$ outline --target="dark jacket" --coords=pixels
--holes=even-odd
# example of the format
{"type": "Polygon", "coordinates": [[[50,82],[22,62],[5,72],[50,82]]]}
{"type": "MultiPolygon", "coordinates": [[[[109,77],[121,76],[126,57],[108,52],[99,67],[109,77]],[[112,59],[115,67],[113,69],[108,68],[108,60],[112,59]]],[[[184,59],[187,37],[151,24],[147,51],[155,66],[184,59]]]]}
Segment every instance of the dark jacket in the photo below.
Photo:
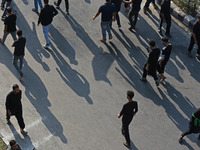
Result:
{"type": "Polygon", "coordinates": [[[8,109],[10,110],[12,114],[14,114],[18,113],[22,111],[21,97],[22,93],[20,89],[20,92],[16,94],[12,91],[7,95],[6,100],[6,107],[7,111],[8,109]]]}
{"type": "Polygon", "coordinates": [[[52,20],[53,22],[53,17],[57,15],[58,13],[58,11],[53,7],[55,6],[49,5],[45,5],[42,9],[40,15],[39,14],[38,24],[40,24],[40,23],[44,26],[51,24],[52,20]]]}

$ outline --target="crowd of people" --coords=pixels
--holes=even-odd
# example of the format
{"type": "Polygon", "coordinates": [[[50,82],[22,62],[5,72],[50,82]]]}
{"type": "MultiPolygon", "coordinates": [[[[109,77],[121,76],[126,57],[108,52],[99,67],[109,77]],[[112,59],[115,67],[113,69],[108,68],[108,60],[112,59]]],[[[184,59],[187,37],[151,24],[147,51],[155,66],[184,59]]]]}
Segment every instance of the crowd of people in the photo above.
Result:
{"type": "MultiPolygon", "coordinates": [[[[147,82],[146,75],[151,75],[154,79],[157,86],[167,78],[164,74],[165,67],[170,58],[170,55],[172,50],[172,46],[169,41],[169,38],[171,38],[170,29],[171,25],[171,21],[170,6],[171,0],[163,0],[161,4],[160,15],[160,22],[158,25],[158,31],[162,36],[161,41],[164,46],[161,51],[156,45],[156,40],[149,40],[149,46],[147,49],[148,53],[148,57],[147,61],[144,66],[142,78],[140,80],[143,82],[147,82]],[[165,36],[163,36],[162,31],[162,24],[166,22],[167,26],[165,32],[165,36]],[[158,71],[160,81],[157,76],[158,71]]],[[[112,28],[112,22],[116,20],[119,29],[121,25],[119,13],[120,12],[122,3],[124,3],[124,7],[125,11],[128,11],[128,6],[129,8],[131,3],[132,5],[129,11],[128,17],[130,24],[129,31],[135,30],[136,25],[141,5],[142,0],[106,0],[106,3],[101,6],[97,12],[93,17],[93,20],[101,14],[101,24],[102,36],[99,40],[104,43],[106,43],[106,31],[108,34],[109,41],[113,38],[111,30],[112,28]]],[[[14,47],[14,51],[13,64],[19,73],[21,79],[24,75],[22,71],[23,61],[25,53],[25,49],[26,39],[23,35],[21,30],[17,30],[16,26],[16,22],[17,18],[16,13],[11,6],[12,0],[2,0],[1,7],[3,11],[2,19],[4,22],[4,31],[3,36],[0,40],[1,44],[4,45],[7,37],[10,33],[14,41],[11,47],[14,47]],[[19,66],[17,65],[18,61],[21,62],[19,66]]],[[[58,13],[58,12],[53,5],[49,5],[49,0],[43,0],[43,4],[40,0],[34,0],[34,8],[31,10],[39,15],[38,20],[38,27],[41,23],[46,44],[43,47],[47,50],[51,45],[48,34],[49,28],[54,18],[58,13]],[[38,4],[41,10],[38,10],[38,4]]],[[[10,125],[10,117],[14,115],[16,118],[20,127],[21,134],[28,134],[24,131],[25,125],[23,118],[22,111],[21,96],[22,92],[17,84],[13,84],[13,90],[7,95],[6,102],[6,108],[7,124],[10,125]]],[[[126,140],[124,143],[125,146],[130,147],[129,125],[138,110],[137,102],[132,100],[134,96],[134,91],[127,91],[127,96],[128,102],[123,107],[121,111],[118,115],[119,119],[122,115],[122,126],[121,130],[126,140]]],[[[200,60],[200,15],[196,15],[198,19],[193,28],[190,43],[188,50],[188,54],[191,58],[192,56],[191,52],[195,43],[198,47],[196,56],[197,60],[200,60]]],[[[179,142],[181,142],[183,137],[191,133],[200,133],[200,108],[194,114],[193,112],[190,122],[190,126],[189,130],[181,134],[179,138],[179,142]]],[[[155,9],[159,9],[154,0],[146,0],[143,10],[145,14],[153,12],[149,8],[150,3],[152,3],[155,9]]],[[[69,15],[69,4],[68,0],[65,0],[66,11],[66,15],[69,15]]],[[[57,9],[60,9],[61,0],[57,0],[59,1],[53,3],[57,9]]],[[[16,143],[16,141],[11,141],[10,143],[11,147],[15,147],[20,148],[16,143]]]]}

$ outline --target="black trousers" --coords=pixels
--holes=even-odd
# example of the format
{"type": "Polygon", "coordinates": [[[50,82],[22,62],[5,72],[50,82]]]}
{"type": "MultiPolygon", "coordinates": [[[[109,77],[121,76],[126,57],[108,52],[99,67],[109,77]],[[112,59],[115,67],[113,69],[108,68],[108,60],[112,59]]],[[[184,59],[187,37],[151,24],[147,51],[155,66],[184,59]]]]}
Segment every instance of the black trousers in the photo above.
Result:
{"type": "MultiPolygon", "coordinates": [[[[116,12],[116,17],[117,25],[120,26],[121,26],[119,15],[119,13],[118,15],[119,11],[116,12]]],[[[112,27],[112,22],[111,20],[110,26],[112,27]]]]}
{"type": "Polygon", "coordinates": [[[128,16],[130,22],[131,28],[135,28],[136,22],[137,24],[138,14],[139,12],[132,9],[131,9],[128,15],[128,16]],[[134,20],[132,19],[133,17],[134,15],[134,20]]]}
{"type": "MultiPolygon", "coordinates": [[[[69,4],[68,0],[65,0],[66,11],[68,12],[69,10],[69,4]]],[[[57,6],[61,6],[60,5],[62,1],[63,0],[58,0],[57,2],[57,6]]]]}
{"type": "MultiPolygon", "coordinates": [[[[167,26],[166,29],[166,34],[170,34],[171,20],[171,16],[170,15],[166,17],[165,16],[167,26]]],[[[163,21],[163,20],[162,16],[160,21],[159,28],[160,32],[162,27],[163,21]]]]}
{"type": "Polygon", "coordinates": [[[157,66],[153,68],[150,67],[148,72],[146,69],[145,69],[147,64],[145,64],[143,70],[143,78],[146,78],[148,74],[152,76],[153,77],[155,81],[159,79],[158,78],[156,74],[156,72],[157,66]]]}
{"type": "Polygon", "coordinates": [[[130,144],[130,139],[129,130],[129,126],[130,122],[126,123],[122,123],[122,129],[121,127],[122,134],[125,138],[126,141],[129,146],[130,144]]]}
{"type": "Polygon", "coordinates": [[[144,6],[145,8],[149,8],[150,3],[153,2],[151,3],[155,4],[155,0],[147,0],[144,6]]]}
{"type": "Polygon", "coordinates": [[[157,68],[157,70],[159,73],[160,74],[164,73],[164,70],[167,63],[167,61],[163,61],[160,66],[158,63],[157,68]]]}
{"type": "MultiPolygon", "coordinates": [[[[25,126],[24,120],[22,115],[22,111],[20,111],[14,114],[11,115],[15,116],[18,122],[18,126],[19,125],[22,130],[23,128],[24,130],[25,126]]],[[[10,120],[10,116],[8,115],[8,111],[6,111],[6,119],[9,120],[10,120]]],[[[12,113],[12,112],[11,111],[11,113],[12,113]]]]}
{"type": "MultiPolygon", "coordinates": [[[[190,52],[191,52],[195,43],[194,40],[193,36],[191,36],[190,44],[188,50],[190,52]]],[[[199,39],[197,46],[198,44],[197,54],[199,54],[200,56],[200,41],[199,39]]]]}

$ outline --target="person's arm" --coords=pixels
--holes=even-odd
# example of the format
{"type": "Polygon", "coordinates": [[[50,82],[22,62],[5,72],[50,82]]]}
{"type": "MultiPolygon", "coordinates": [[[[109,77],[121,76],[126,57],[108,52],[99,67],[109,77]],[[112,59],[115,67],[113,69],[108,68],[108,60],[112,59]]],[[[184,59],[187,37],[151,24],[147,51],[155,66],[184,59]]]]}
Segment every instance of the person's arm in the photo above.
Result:
{"type": "Polygon", "coordinates": [[[6,102],[5,106],[6,104],[6,109],[7,111],[9,116],[11,116],[12,115],[10,109],[10,99],[9,94],[6,98],[6,102]]]}
{"type": "Polygon", "coordinates": [[[99,16],[100,12],[97,12],[95,16],[93,16],[93,20],[97,17],[99,16]]]}
{"type": "Polygon", "coordinates": [[[132,0],[128,1],[124,1],[124,0],[122,2],[127,4],[131,4],[132,2],[132,0]]]}
{"type": "Polygon", "coordinates": [[[116,12],[113,13],[113,17],[112,21],[115,21],[116,19],[116,12]]]}
{"type": "Polygon", "coordinates": [[[55,8],[54,6],[53,9],[53,16],[55,16],[59,13],[58,12],[55,8]]]}
{"type": "Polygon", "coordinates": [[[43,9],[42,9],[39,15],[38,22],[38,27],[41,22],[43,14],[43,9]]]}
{"type": "Polygon", "coordinates": [[[138,105],[136,101],[136,105],[134,110],[134,114],[136,114],[138,111],[138,105]]]}
{"type": "Polygon", "coordinates": [[[124,115],[124,105],[120,113],[118,113],[118,118],[119,118],[124,115]]]}

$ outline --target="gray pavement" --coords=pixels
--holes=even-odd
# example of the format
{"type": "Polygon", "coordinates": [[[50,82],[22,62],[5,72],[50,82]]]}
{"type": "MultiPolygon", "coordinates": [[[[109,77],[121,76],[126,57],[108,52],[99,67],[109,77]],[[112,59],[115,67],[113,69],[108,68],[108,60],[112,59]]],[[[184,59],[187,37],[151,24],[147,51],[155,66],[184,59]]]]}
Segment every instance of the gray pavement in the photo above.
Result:
{"type": "MultiPolygon", "coordinates": [[[[38,28],[37,23],[38,16],[30,10],[33,8],[33,2],[25,0],[15,0],[18,13],[17,27],[24,31],[24,34],[27,38],[26,52],[24,68],[24,77],[22,81],[18,81],[18,75],[12,63],[12,57],[13,47],[11,49],[12,39],[9,35],[4,46],[0,45],[1,54],[0,57],[0,85],[0,133],[6,141],[16,139],[24,150],[29,150],[35,147],[39,150],[51,149],[56,150],[126,150],[122,143],[124,139],[120,132],[121,120],[117,118],[117,114],[121,109],[123,104],[127,102],[126,97],[126,91],[130,89],[134,90],[135,94],[135,99],[139,104],[139,109],[130,126],[130,132],[133,150],[195,150],[199,149],[200,143],[197,139],[197,135],[191,135],[186,137],[182,145],[178,144],[178,135],[187,129],[190,116],[199,106],[199,102],[200,92],[199,88],[200,78],[200,65],[196,60],[188,57],[186,53],[190,37],[189,33],[183,28],[178,21],[174,19],[171,30],[172,34],[171,42],[173,46],[171,58],[166,68],[166,74],[167,78],[166,82],[157,88],[152,77],[148,77],[148,83],[144,84],[139,79],[142,73],[142,69],[147,57],[147,52],[145,48],[148,44],[148,40],[153,39],[157,40],[157,46],[162,47],[160,36],[157,32],[157,25],[159,20],[157,11],[153,10],[152,15],[145,15],[141,9],[135,33],[128,31],[129,26],[126,13],[122,10],[120,14],[122,25],[121,30],[118,30],[116,23],[113,23],[113,38],[111,42],[105,45],[98,40],[101,35],[100,24],[100,16],[93,21],[92,17],[104,1],[80,0],[70,0],[70,16],[66,17],[63,12],[64,10],[64,2],[62,2],[59,14],[55,17],[52,25],[50,29],[50,39],[53,47],[49,50],[43,50],[44,39],[41,24],[38,28]],[[23,93],[22,99],[24,119],[28,136],[21,135],[15,117],[11,119],[13,125],[7,127],[5,117],[5,98],[14,83],[18,83],[23,93]]],[[[0,22],[1,28],[0,33],[1,37],[3,33],[3,22],[0,22]]],[[[196,49],[192,52],[195,56],[196,49]]],[[[50,4],[53,4],[53,0],[50,0],[50,4]]]]}

